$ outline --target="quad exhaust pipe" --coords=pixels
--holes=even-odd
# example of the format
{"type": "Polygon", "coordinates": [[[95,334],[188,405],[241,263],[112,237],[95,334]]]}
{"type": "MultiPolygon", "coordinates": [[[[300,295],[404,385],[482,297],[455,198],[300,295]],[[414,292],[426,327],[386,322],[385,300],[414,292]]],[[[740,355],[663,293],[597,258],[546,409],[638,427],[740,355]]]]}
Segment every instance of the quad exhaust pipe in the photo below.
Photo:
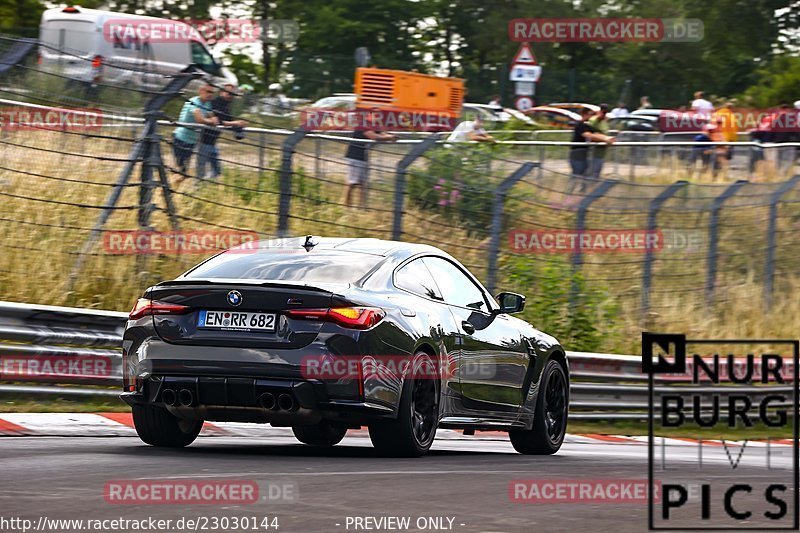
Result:
{"type": "Polygon", "coordinates": [[[266,392],[259,397],[259,403],[264,409],[271,410],[275,409],[277,405],[275,396],[272,393],[266,392]]]}
{"type": "Polygon", "coordinates": [[[177,406],[178,402],[177,396],[174,390],[170,389],[165,389],[162,393],[162,398],[163,402],[167,405],[173,406],[177,406]]]}
{"type": "MultiPolygon", "coordinates": [[[[268,410],[294,412],[298,409],[298,405],[292,395],[284,393],[277,396],[269,392],[265,392],[259,396],[258,402],[261,407],[268,410]]],[[[194,405],[194,395],[192,391],[188,389],[182,389],[177,392],[172,389],[164,389],[161,394],[164,404],[174,407],[181,406],[186,407],[190,407],[194,405]]]]}
{"type": "Polygon", "coordinates": [[[289,394],[284,393],[277,396],[269,392],[265,392],[259,396],[259,403],[262,408],[269,410],[275,410],[292,412],[298,409],[298,407],[293,397],[289,394]]]}
{"type": "Polygon", "coordinates": [[[297,408],[294,398],[291,395],[283,393],[278,398],[278,406],[280,410],[289,411],[295,411],[297,408]]]}
{"type": "Polygon", "coordinates": [[[194,400],[192,392],[188,389],[181,389],[178,395],[178,399],[181,406],[187,407],[192,405],[194,400]]]}

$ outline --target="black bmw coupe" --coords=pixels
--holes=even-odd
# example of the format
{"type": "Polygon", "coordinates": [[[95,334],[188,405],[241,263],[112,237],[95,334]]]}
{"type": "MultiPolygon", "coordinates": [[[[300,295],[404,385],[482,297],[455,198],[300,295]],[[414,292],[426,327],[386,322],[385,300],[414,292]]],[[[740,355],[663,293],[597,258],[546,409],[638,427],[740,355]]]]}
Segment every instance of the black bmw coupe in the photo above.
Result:
{"type": "Polygon", "coordinates": [[[508,431],[515,450],[527,454],[553,454],[560,448],[566,431],[569,390],[569,370],[564,350],[555,339],[512,315],[523,310],[525,297],[507,291],[493,298],[475,277],[453,257],[433,246],[371,239],[304,237],[267,241],[228,250],[202,262],[179,277],[148,288],[130,313],[123,339],[123,398],[132,408],[136,430],[143,441],[154,446],[184,447],[195,440],[205,420],[263,423],[292,428],[297,439],[309,445],[332,446],[341,441],[347,429],[367,426],[373,445],[386,455],[421,456],[431,447],[437,428],[508,431]]]}

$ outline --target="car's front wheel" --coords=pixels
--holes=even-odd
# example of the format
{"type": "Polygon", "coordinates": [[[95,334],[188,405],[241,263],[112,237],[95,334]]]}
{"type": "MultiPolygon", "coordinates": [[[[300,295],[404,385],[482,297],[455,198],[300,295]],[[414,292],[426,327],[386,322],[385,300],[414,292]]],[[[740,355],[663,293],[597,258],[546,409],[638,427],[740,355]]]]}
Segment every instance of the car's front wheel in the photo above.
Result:
{"type": "Polygon", "coordinates": [[[293,426],[292,430],[296,438],[301,442],[308,445],[317,446],[333,446],[339,443],[345,436],[347,429],[344,427],[334,425],[327,421],[323,421],[315,425],[293,426]]]}
{"type": "Polygon", "coordinates": [[[147,406],[134,405],[132,409],[132,415],[135,428],[142,441],[153,446],[162,447],[184,447],[190,444],[195,440],[203,426],[203,420],[184,420],[176,417],[164,409],[147,406]]]}
{"type": "Polygon", "coordinates": [[[517,452],[524,454],[546,455],[556,453],[562,445],[566,432],[569,388],[565,370],[556,360],[549,360],[541,374],[541,378],[532,430],[509,430],[510,441],[517,452]]]}
{"type": "Polygon", "coordinates": [[[438,424],[439,402],[439,384],[435,365],[430,355],[423,352],[416,353],[404,382],[397,419],[372,423],[369,427],[369,434],[374,447],[384,454],[399,457],[418,457],[424,455],[430,448],[433,442],[438,424]]]}

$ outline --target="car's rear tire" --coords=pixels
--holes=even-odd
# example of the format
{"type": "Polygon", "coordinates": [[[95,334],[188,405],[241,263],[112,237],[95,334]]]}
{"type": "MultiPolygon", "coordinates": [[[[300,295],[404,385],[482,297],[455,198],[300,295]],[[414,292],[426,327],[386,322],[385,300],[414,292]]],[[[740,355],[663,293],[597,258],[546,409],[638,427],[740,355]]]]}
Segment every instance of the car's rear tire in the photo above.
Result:
{"type": "Polygon", "coordinates": [[[542,372],[533,425],[532,430],[513,430],[509,431],[510,440],[515,450],[522,454],[547,455],[556,453],[562,445],[566,432],[569,390],[565,369],[556,360],[549,360],[542,372]]]}
{"type": "Polygon", "coordinates": [[[347,429],[344,427],[334,425],[324,420],[316,425],[311,425],[293,426],[292,430],[296,438],[301,442],[308,445],[317,446],[325,446],[329,447],[338,444],[345,436],[347,429]]]}
{"type": "Polygon", "coordinates": [[[439,382],[434,362],[428,353],[419,352],[414,355],[409,374],[404,381],[397,419],[376,422],[369,425],[369,434],[373,445],[381,454],[397,457],[418,457],[424,455],[430,448],[435,437],[439,411],[439,382]]]}
{"type": "Polygon", "coordinates": [[[164,409],[147,406],[133,406],[132,411],[134,426],[139,436],[142,441],[153,446],[177,448],[187,446],[195,440],[203,426],[203,420],[192,421],[179,419],[164,409]]]}

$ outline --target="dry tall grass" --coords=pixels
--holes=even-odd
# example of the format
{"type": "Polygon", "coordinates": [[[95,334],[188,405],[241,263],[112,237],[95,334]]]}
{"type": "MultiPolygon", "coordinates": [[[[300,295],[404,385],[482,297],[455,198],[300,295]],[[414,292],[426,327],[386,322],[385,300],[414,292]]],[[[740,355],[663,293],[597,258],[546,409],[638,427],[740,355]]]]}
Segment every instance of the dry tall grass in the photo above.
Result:
{"type": "MultiPolygon", "coordinates": [[[[115,140],[51,132],[14,132],[0,136],[0,229],[4,253],[0,257],[0,298],[13,301],[91,307],[126,311],[148,285],[180,274],[204,257],[199,255],[132,256],[107,254],[101,242],[94,246],[74,280],[69,275],[122,167],[130,145],[130,139],[115,140]]],[[[705,251],[683,251],[665,255],[654,266],[654,287],[649,315],[641,310],[641,256],[605,255],[586,257],[583,272],[590,286],[599,286],[620,309],[614,324],[597,324],[612,331],[601,348],[610,351],[636,352],[641,330],[684,332],[691,337],[796,337],[800,320],[800,303],[794,296],[798,283],[794,231],[798,215],[792,206],[782,208],[774,306],[768,310],[763,304],[764,206],[745,206],[723,215],[720,233],[720,266],[716,304],[708,308],[704,301],[705,251]]],[[[280,138],[261,139],[267,150],[260,160],[253,151],[260,139],[248,137],[249,145],[223,144],[226,172],[221,182],[198,185],[190,179],[177,186],[171,173],[174,197],[183,230],[243,229],[271,237],[277,225],[277,173],[280,138]]],[[[368,209],[341,206],[344,172],[341,145],[325,144],[321,150],[309,142],[299,148],[289,231],[293,234],[390,238],[391,234],[394,156],[389,150],[378,156],[368,209]]],[[[407,201],[403,238],[438,245],[456,256],[485,280],[488,238],[468,233],[453,219],[433,210],[424,211],[407,201]]],[[[573,227],[575,213],[556,186],[563,177],[555,173],[521,184],[509,206],[508,227],[573,227]]],[[[699,187],[674,200],[675,206],[663,222],[682,229],[706,228],[708,213],[681,212],[681,205],[708,203],[716,196],[699,187]]],[[[136,177],[125,189],[105,229],[137,230],[139,190],[136,177]]],[[[592,227],[644,228],[646,213],[609,210],[591,214],[592,227]]],[[[151,227],[161,230],[170,229],[159,187],[153,191],[159,209],[152,214],[151,227]]],[[[630,203],[634,189],[622,184],[604,201],[606,207],[630,203]]],[[[508,286],[508,243],[503,243],[498,287],[508,286]]],[[[531,257],[532,265],[548,261],[564,261],[565,257],[531,257]]],[[[516,288],[533,295],[542,289],[534,285],[516,288]]],[[[660,189],[654,188],[647,198],[653,198],[660,189]]]]}

